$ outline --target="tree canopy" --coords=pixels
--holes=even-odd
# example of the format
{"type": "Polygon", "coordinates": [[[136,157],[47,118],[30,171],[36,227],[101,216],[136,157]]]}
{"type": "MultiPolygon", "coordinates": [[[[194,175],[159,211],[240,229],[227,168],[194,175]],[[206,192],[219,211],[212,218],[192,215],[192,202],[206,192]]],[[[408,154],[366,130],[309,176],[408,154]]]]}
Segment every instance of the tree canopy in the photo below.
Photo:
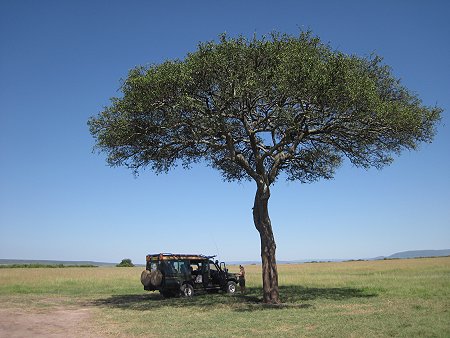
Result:
{"type": "Polygon", "coordinates": [[[96,139],[98,148],[108,154],[108,163],[113,166],[124,165],[135,170],[148,166],[157,172],[163,172],[180,163],[186,166],[201,159],[220,170],[227,180],[257,179],[258,166],[266,168],[268,182],[272,184],[281,172],[285,172],[288,179],[306,182],[322,178],[330,178],[345,156],[355,165],[366,168],[372,166],[379,168],[392,162],[392,154],[397,154],[403,149],[415,149],[420,142],[433,140],[435,122],[439,119],[441,108],[423,106],[419,98],[403,87],[379,57],[361,58],[336,51],[308,33],[302,33],[299,37],[272,35],[271,39],[232,39],[222,35],[219,43],[213,42],[201,43],[197,51],[189,54],[185,60],[177,60],[131,70],[122,87],[123,98],[113,98],[111,106],[89,121],[90,130],[96,139]]]}
{"type": "Polygon", "coordinates": [[[122,86],[123,97],[112,99],[111,105],[89,120],[90,131],[96,140],[96,147],[107,154],[107,161],[112,166],[126,166],[137,172],[146,166],[158,173],[167,171],[178,164],[188,167],[195,162],[202,161],[219,170],[226,180],[255,180],[257,187],[254,209],[255,226],[260,233],[265,301],[278,302],[275,243],[267,210],[267,202],[270,196],[269,188],[282,173],[287,180],[310,182],[323,178],[330,179],[345,158],[359,168],[382,167],[390,163],[395,155],[406,149],[416,149],[421,142],[431,142],[442,110],[438,107],[426,107],[417,96],[402,85],[379,56],[360,57],[335,50],[308,32],[302,32],[298,37],[275,33],[268,37],[248,39],[244,37],[232,38],[222,35],[219,40],[199,44],[197,50],[187,55],[184,60],[173,60],[158,64],[131,69],[122,86]],[[264,254],[274,267],[264,270],[266,264],[264,254]]]}

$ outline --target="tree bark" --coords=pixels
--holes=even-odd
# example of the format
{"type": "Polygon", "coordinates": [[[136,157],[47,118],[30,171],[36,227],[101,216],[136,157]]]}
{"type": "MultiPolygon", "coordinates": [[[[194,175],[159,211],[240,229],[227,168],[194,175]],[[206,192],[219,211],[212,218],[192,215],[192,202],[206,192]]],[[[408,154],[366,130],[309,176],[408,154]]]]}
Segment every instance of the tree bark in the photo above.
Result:
{"type": "Polygon", "coordinates": [[[280,303],[278,284],[278,277],[275,253],[276,247],[268,211],[268,203],[270,196],[270,190],[268,184],[258,184],[258,188],[255,197],[253,212],[254,224],[260,235],[261,243],[262,272],[263,286],[263,302],[271,304],[276,304],[280,303]]]}

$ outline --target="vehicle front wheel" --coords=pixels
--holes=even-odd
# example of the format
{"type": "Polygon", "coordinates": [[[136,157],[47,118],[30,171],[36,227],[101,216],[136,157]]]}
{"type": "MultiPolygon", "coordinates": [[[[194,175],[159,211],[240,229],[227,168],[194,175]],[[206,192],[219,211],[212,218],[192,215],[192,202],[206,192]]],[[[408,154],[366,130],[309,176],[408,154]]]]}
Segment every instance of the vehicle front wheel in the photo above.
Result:
{"type": "Polygon", "coordinates": [[[181,296],[184,297],[192,297],[194,295],[194,291],[193,287],[189,284],[185,284],[181,286],[181,296]]]}
{"type": "Polygon", "coordinates": [[[232,281],[229,281],[226,286],[226,289],[225,289],[228,294],[234,294],[236,291],[236,283],[232,281]]]}

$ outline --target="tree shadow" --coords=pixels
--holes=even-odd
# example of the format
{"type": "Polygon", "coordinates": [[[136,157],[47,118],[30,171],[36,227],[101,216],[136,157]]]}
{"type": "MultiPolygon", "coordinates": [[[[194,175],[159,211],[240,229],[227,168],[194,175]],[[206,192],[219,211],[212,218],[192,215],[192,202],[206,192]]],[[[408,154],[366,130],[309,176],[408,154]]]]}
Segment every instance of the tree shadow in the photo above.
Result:
{"type": "Polygon", "coordinates": [[[304,301],[309,301],[319,299],[325,299],[338,301],[353,298],[369,298],[378,296],[378,294],[362,289],[346,287],[340,288],[317,288],[298,286],[280,286],[280,294],[282,298],[283,302],[294,303],[304,301]]]}
{"type": "Polygon", "coordinates": [[[314,288],[299,286],[280,286],[280,296],[283,304],[271,305],[262,303],[262,292],[261,288],[248,288],[245,295],[238,294],[234,295],[228,295],[224,293],[210,294],[206,293],[202,294],[197,294],[191,298],[165,298],[157,293],[114,295],[109,297],[93,300],[90,304],[95,306],[121,309],[142,311],[155,309],[165,307],[189,307],[206,310],[210,307],[219,305],[226,306],[235,311],[252,311],[272,309],[279,309],[292,308],[305,309],[313,306],[312,302],[319,299],[326,299],[336,301],[341,301],[353,298],[367,298],[376,297],[378,294],[369,292],[363,289],[351,288],[314,288]]]}
{"type": "Polygon", "coordinates": [[[192,298],[175,297],[171,298],[165,298],[156,293],[134,295],[132,294],[126,295],[115,295],[105,298],[98,299],[91,302],[92,305],[103,307],[109,307],[130,310],[150,310],[165,307],[195,307],[199,309],[212,307],[220,304],[232,307],[248,302],[257,304],[261,302],[261,299],[248,295],[229,295],[221,293],[216,294],[198,293],[192,298]]]}

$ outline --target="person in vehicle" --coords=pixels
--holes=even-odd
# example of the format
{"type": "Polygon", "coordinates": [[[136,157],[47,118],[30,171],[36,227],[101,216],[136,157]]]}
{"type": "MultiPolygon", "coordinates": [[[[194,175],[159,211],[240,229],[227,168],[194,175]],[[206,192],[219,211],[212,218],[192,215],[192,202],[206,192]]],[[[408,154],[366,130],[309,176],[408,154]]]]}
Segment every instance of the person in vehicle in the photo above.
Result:
{"type": "Polygon", "coordinates": [[[196,275],[195,279],[195,283],[201,283],[203,282],[202,271],[202,267],[200,263],[198,265],[197,263],[197,268],[194,272],[193,274],[196,275]]]}

